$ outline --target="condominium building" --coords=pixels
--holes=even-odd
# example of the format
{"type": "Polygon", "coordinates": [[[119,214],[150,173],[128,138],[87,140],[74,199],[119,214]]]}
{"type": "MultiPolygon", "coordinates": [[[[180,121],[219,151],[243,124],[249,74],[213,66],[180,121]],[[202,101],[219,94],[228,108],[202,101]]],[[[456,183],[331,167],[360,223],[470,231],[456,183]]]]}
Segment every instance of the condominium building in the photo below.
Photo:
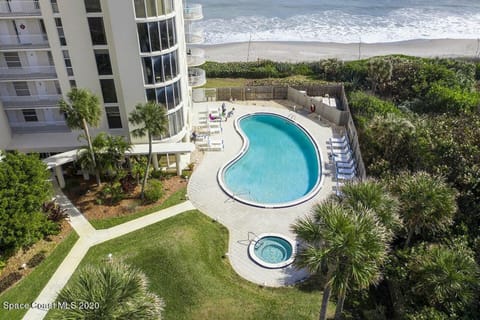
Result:
{"type": "Polygon", "coordinates": [[[167,135],[155,139],[164,142],[186,141],[189,136],[189,111],[191,107],[191,88],[205,83],[205,72],[197,67],[204,62],[202,50],[187,45],[203,41],[202,33],[195,29],[194,21],[202,18],[202,7],[198,5],[184,5],[181,0],[0,0],[0,149],[48,153],[70,150],[86,142],[78,140],[79,131],[73,132],[66,126],[64,117],[56,103],[74,87],[85,88],[98,95],[102,104],[102,117],[100,125],[93,133],[103,132],[124,136],[134,144],[146,142],[146,138],[135,138],[129,133],[133,129],[128,120],[129,114],[138,103],[153,101],[164,104],[168,111],[169,129],[167,135]]]}

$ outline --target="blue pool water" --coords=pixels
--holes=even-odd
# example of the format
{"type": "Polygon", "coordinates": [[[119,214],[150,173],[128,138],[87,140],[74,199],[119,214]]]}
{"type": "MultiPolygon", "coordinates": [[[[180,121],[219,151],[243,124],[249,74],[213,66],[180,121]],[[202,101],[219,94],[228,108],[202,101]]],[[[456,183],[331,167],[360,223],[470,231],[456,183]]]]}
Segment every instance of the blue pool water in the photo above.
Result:
{"type": "Polygon", "coordinates": [[[288,203],[299,199],[307,195],[319,184],[321,172],[319,153],[315,144],[304,130],[284,117],[273,114],[253,114],[240,119],[239,126],[249,141],[248,149],[242,156],[228,166],[224,172],[223,178],[226,186],[233,195],[248,202],[273,206],[288,203]]]}
{"type": "Polygon", "coordinates": [[[265,262],[272,264],[277,264],[286,261],[291,258],[293,249],[291,244],[286,240],[282,238],[274,236],[268,236],[262,238],[255,243],[254,254],[260,259],[265,262]]]}

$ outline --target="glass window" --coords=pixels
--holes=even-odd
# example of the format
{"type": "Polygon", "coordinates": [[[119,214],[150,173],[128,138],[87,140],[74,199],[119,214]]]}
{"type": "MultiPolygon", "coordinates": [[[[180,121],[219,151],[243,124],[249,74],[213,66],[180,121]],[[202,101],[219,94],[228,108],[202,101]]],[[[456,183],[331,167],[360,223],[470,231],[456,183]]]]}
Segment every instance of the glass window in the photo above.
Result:
{"type": "Polygon", "coordinates": [[[100,75],[112,75],[113,73],[108,50],[94,50],[98,73],[100,75]]]}
{"type": "Polygon", "coordinates": [[[151,101],[155,102],[157,101],[156,96],[155,89],[147,89],[146,92],[147,101],[151,101]]]}
{"type": "Polygon", "coordinates": [[[165,106],[166,104],[165,87],[160,87],[162,88],[156,88],[157,100],[157,102],[165,106]]]}
{"type": "Polygon", "coordinates": [[[58,13],[59,11],[58,7],[57,0],[51,0],[51,4],[53,13],[58,13]]]}
{"type": "Polygon", "coordinates": [[[173,10],[173,0],[164,0],[165,4],[165,13],[167,14],[172,12],[173,10]]]}
{"type": "Polygon", "coordinates": [[[65,46],[66,46],[66,40],[63,28],[62,22],[60,18],[55,18],[55,22],[57,30],[59,37],[60,45],[65,46]]]}
{"type": "Polygon", "coordinates": [[[153,84],[154,82],[154,76],[152,66],[152,58],[148,57],[144,57],[142,60],[143,63],[144,79],[145,84],[153,84]]]}
{"type": "Polygon", "coordinates": [[[159,22],[160,30],[160,34],[162,50],[168,49],[169,48],[168,39],[167,22],[165,21],[161,21],[159,22]]]}
{"type": "Polygon", "coordinates": [[[77,87],[76,82],[73,78],[72,80],[69,80],[70,86],[72,88],[76,88],[77,87]]]}
{"type": "Polygon", "coordinates": [[[162,56],[158,56],[153,58],[154,68],[155,83],[164,82],[165,80],[164,75],[162,71],[162,56]]]}
{"type": "Polygon", "coordinates": [[[63,55],[65,64],[68,76],[73,76],[74,74],[72,65],[68,50],[62,50],[63,55]]]}
{"type": "Polygon", "coordinates": [[[161,50],[160,45],[159,33],[158,26],[158,22],[152,22],[148,24],[149,26],[150,35],[151,51],[159,51],[161,50]]]}
{"type": "Polygon", "coordinates": [[[163,4],[163,0],[157,0],[157,13],[160,17],[160,15],[164,15],[165,13],[164,5],[163,4]]]}
{"type": "Polygon", "coordinates": [[[104,102],[107,103],[116,103],[117,101],[117,96],[116,94],[114,80],[112,79],[101,79],[100,81],[103,98],[104,102]]]}
{"type": "Polygon", "coordinates": [[[172,53],[170,53],[163,56],[162,55],[163,65],[163,69],[165,77],[165,81],[171,80],[174,77],[172,77],[171,58],[172,53]]]}
{"type": "Polygon", "coordinates": [[[147,15],[148,17],[152,17],[156,16],[155,1],[156,0],[145,0],[146,7],[147,11],[147,15]]]}
{"type": "Polygon", "coordinates": [[[38,118],[35,109],[23,109],[22,111],[25,122],[38,122],[38,118]]]}
{"type": "Polygon", "coordinates": [[[21,82],[13,82],[13,85],[17,96],[30,96],[30,92],[28,87],[28,83],[23,81],[21,82]]]}
{"type": "Polygon", "coordinates": [[[174,18],[167,20],[168,24],[168,31],[169,47],[174,46],[176,42],[176,31],[174,23],[174,18]]]}
{"type": "Polygon", "coordinates": [[[100,0],[84,0],[87,14],[88,13],[93,12],[100,12],[102,11],[101,8],[100,0]]]}
{"type": "Polygon", "coordinates": [[[103,20],[101,17],[89,17],[88,20],[90,31],[93,46],[94,45],[106,45],[107,41],[104,27],[103,20]]]}
{"type": "Polygon", "coordinates": [[[173,85],[175,85],[174,89],[175,99],[175,105],[179,105],[180,104],[182,100],[181,93],[180,85],[180,81],[178,81],[173,85]]]}
{"type": "Polygon", "coordinates": [[[174,93],[173,85],[174,84],[170,85],[165,88],[166,90],[166,94],[167,102],[166,100],[167,107],[169,110],[175,108],[174,93]]]}
{"type": "Polygon", "coordinates": [[[135,12],[137,18],[144,18],[146,17],[146,13],[145,9],[144,0],[134,0],[135,12]]]}
{"type": "Polygon", "coordinates": [[[109,107],[105,107],[108,125],[110,129],[114,129],[123,128],[121,118],[119,107],[111,106],[107,106],[109,107]]]}
{"type": "Polygon", "coordinates": [[[141,23],[137,25],[138,34],[140,47],[141,52],[150,52],[150,44],[148,31],[148,27],[146,23],[141,23]]]}

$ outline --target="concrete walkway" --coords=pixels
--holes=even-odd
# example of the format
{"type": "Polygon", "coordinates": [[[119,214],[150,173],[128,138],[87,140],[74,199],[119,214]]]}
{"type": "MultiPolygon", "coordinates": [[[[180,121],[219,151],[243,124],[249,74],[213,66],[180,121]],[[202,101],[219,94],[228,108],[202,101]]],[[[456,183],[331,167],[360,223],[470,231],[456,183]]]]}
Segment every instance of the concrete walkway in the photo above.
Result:
{"type": "MultiPolygon", "coordinates": [[[[291,232],[290,227],[297,218],[305,216],[315,204],[325,199],[333,193],[335,183],[331,175],[332,164],[329,160],[327,150],[327,140],[332,137],[333,131],[329,124],[320,122],[317,116],[307,111],[297,109],[297,113],[292,113],[291,109],[271,101],[249,101],[236,103],[227,103],[228,110],[235,106],[235,118],[248,113],[262,111],[274,112],[286,116],[292,117],[312,134],[321,150],[323,159],[322,170],[324,179],[322,188],[313,198],[301,204],[289,208],[271,209],[258,208],[240,203],[232,199],[223,192],[218,183],[216,176],[219,169],[236,155],[242,146],[241,138],[234,128],[232,119],[222,123],[223,130],[219,137],[224,140],[225,146],[223,151],[206,152],[205,156],[193,173],[188,185],[188,195],[194,206],[205,214],[217,220],[229,229],[229,248],[228,256],[231,264],[235,271],[245,279],[258,284],[275,287],[292,284],[308,276],[307,270],[297,270],[292,266],[280,269],[267,269],[258,265],[249,258],[248,251],[248,246],[255,236],[264,233],[279,233],[295,240],[295,235],[291,232]]],[[[203,111],[209,108],[219,108],[223,102],[210,102],[194,104],[194,124],[195,122],[195,111],[203,111]]]]}
{"type": "Polygon", "coordinates": [[[55,300],[58,294],[66,284],[88,251],[90,247],[121,236],[186,211],[195,209],[190,201],[186,201],[182,203],[148,215],[139,218],[108,229],[98,230],[94,229],[88,221],[74,205],[69,200],[56,185],[53,185],[57,200],[62,207],[67,209],[70,219],[70,223],[79,236],[79,240],[77,241],[44,288],[35,301],[37,307],[29,309],[23,319],[28,320],[39,320],[44,318],[50,309],[49,307],[55,300]]]}

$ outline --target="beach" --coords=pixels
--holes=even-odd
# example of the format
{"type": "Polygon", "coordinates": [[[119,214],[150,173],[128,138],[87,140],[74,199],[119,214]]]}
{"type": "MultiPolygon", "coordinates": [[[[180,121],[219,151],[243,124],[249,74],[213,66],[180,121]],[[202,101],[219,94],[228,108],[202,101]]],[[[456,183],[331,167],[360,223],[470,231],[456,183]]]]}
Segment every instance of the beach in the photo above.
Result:
{"type": "Polygon", "coordinates": [[[396,54],[424,57],[475,57],[480,58],[480,41],[476,39],[420,39],[395,42],[375,43],[349,43],[278,41],[258,41],[204,45],[197,46],[205,50],[205,57],[207,61],[227,62],[242,61],[255,61],[259,59],[267,59],[282,62],[316,61],[324,59],[335,58],[341,60],[353,60],[385,55],[396,54]]]}

